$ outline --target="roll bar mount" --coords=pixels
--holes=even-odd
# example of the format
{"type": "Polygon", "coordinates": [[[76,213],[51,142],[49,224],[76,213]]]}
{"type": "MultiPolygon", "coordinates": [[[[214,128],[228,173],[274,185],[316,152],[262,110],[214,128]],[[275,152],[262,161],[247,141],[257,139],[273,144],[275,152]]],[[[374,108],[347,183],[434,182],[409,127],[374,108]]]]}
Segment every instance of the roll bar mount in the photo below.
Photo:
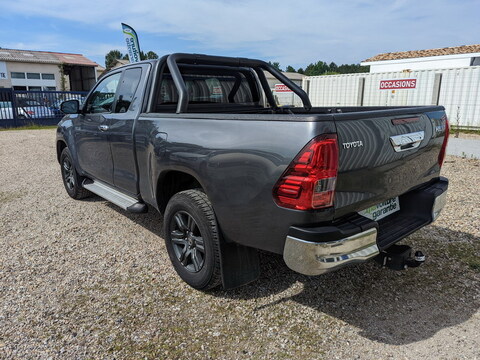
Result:
{"type": "Polygon", "coordinates": [[[189,99],[187,89],[184,81],[178,66],[179,63],[186,64],[215,65],[237,67],[248,67],[254,69],[259,79],[265,93],[268,101],[273,108],[277,107],[268,85],[266,78],[262,70],[264,70],[268,72],[298,95],[302,101],[306,111],[310,110],[312,106],[306,92],[279,71],[269,64],[263,61],[254,59],[204,55],[198,54],[175,53],[168,56],[166,62],[179,95],[176,113],[183,113],[187,111],[189,99]]]}

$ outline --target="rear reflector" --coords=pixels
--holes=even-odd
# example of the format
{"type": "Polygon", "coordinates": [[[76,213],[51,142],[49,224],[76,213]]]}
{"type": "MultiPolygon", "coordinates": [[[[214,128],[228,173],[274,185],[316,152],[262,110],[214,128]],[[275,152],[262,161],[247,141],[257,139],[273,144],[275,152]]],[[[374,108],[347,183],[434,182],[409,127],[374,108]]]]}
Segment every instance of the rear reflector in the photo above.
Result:
{"type": "Polygon", "coordinates": [[[438,158],[438,163],[441,168],[442,166],[445,158],[447,143],[448,145],[449,131],[449,126],[448,119],[446,115],[445,114],[443,118],[442,116],[442,121],[444,118],[445,123],[445,127],[444,138],[443,142],[438,158]]]}
{"type": "Polygon", "coordinates": [[[334,194],[338,168],[338,143],[336,134],[325,134],[312,139],[300,152],[295,158],[277,182],[273,190],[274,199],[278,206],[300,210],[309,210],[329,207],[333,206],[334,194]]]}

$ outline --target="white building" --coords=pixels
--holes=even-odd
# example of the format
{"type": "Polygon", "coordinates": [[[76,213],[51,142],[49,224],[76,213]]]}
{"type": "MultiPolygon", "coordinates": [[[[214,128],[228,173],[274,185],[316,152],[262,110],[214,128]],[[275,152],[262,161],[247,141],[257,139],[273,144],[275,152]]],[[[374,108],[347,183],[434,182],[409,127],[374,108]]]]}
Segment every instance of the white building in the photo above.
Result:
{"type": "Polygon", "coordinates": [[[379,54],[368,59],[362,62],[361,65],[366,66],[370,66],[370,73],[375,73],[424,70],[462,68],[480,65],[480,44],[475,45],[468,45],[435,49],[387,53],[379,54]]]}

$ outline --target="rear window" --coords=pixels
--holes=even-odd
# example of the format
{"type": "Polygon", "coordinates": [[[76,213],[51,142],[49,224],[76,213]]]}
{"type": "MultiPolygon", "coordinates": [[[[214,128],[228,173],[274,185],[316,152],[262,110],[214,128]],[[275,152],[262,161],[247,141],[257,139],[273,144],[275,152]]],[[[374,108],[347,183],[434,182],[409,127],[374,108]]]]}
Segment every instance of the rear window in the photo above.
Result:
{"type": "MultiPolygon", "coordinates": [[[[189,104],[226,104],[249,105],[254,105],[258,104],[258,94],[252,94],[253,78],[247,79],[244,73],[231,71],[230,74],[198,73],[193,73],[183,74],[183,78],[188,92],[189,100],[189,104]]],[[[165,72],[162,77],[158,94],[157,105],[171,105],[178,103],[178,95],[176,87],[170,74],[165,72]]]]}

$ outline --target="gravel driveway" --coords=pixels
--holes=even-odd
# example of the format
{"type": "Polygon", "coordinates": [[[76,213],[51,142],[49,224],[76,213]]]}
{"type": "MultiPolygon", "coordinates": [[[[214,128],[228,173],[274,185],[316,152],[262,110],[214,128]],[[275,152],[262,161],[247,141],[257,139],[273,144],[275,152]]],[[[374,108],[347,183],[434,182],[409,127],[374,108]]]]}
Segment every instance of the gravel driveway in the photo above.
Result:
{"type": "Polygon", "coordinates": [[[63,188],[54,148],[55,130],[0,131],[0,358],[17,359],[285,359],[480,359],[480,161],[448,157],[442,173],[451,179],[448,203],[439,221],[409,237],[405,242],[427,253],[427,263],[420,268],[397,272],[378,268],[373,262],[352,267],[319,277],[308,277],[290,271],[279,256],[262,254],[262,277],[250,285],[231,291],[198,292],[190,288],[177,277],[170,265],[160,233],[163,220],[154,210],[145,215],[129,214],[97,197],[82,201],[70,200],[63,188]]]}

